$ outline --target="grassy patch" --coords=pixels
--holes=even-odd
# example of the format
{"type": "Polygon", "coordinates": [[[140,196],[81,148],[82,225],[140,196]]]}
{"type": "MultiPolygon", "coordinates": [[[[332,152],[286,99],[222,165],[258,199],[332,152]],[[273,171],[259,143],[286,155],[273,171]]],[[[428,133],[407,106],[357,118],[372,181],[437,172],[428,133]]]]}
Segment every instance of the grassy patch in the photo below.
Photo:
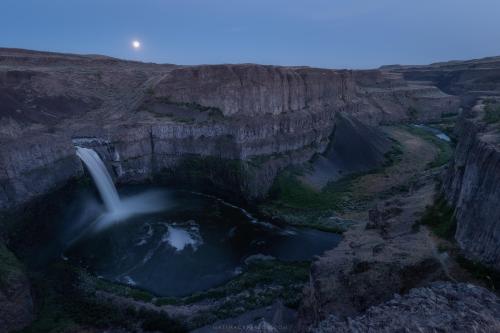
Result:
{"type": "Polygon", "coordinates": [[[323,189],[319,191],[308,185],[302,182],[297,178],[298,174],[290,171],[285,171],[277,177],[270,192],[270,196],[274,204],[285,208],[313,210],[335,210],[340,211],[344,209],[346,204],[352,196],[352,190],[353,182],[360,176],[354,174],[343,178],[337,181],[328,183],[323,189]]]}
{"type": "Polygon", "coordinates": [[[352,186],[359,175],[355,175],[347,176],[338,181],[332,182],[326,185],[322,190],[318,190],[300,181],[298,173],[293,171],[284,171],[276,178],[270,193],[269,202],[260,206],[260,209],[264,214],[276,217],[292,225],[305,226],[324,231],[340,233],[345,230],[328,219],[335,212],[341,212],[353,207],[353,201],[352,186]]]}
{"type": "Polygon", "coordinates": [[[445,165],[450,160],[453,155],[453,151],[452,147],[450,143],[440,139],[430,132],[424,129],[411,126],[407,126],[407,130],[412,133],[419,136],[435,145],[439,150],[437,155],[433,161],[429,162],[428,167],[433,168],[439,167],[445,165]]]}
{"type": "Polygon", "coordinates": [[[192,117],[178,116],[174,116],[173,119],[174,121],[182,123],[193,124],[196,120],[196,119],[192,117]]]}
{"type": "Polygon", "coordinates": [[[123,284],[115,283],[102,279],[97,278],[87,273],[82,271],[79,278],[84,289],[89,290],[100,290],[104,291],[120,296],[124,297],[131,298],[138,301],[149,302],[153,301],[154,297],[151,293],[141,289],[128,286],[123,284]]]}
{"type": "Polygon", "coordinates": [[[445,198],[441,195],[435,202],[432,206],[428,206],[421,219],[418,223],[420,224],[429,226],[434,233],[438,236],[446,239],[453,240],[456,229],[456,221],[453,214],[454,210],[447,202],[445,198]]]}
{"type": "Polygon", "coordinates": [[[457,261],[459,265],[473,275],[477,279],[483,281],[491,289],[495,291],[500,290],[500,272],[492,269],[478,262],[474,261],[468,259],[463,256],[458,256],[457,261]]]}
{"type": "Polygon", "coordinates": [[[60,332],[74,330],[84,327],[91,327],[100,329],[121,328],[131,331],[137,331],[141,329],[147,331],[174,332],[185,332],[183,325],[171,319],[164,313],[160,313],[143,309],[137,309],[124,306],[120,307],[98,299],[94,295],[91,289],[81,287],[81,272],[66,264],[58,264],[50,268],[50,273],[33,276],[33,289],[37,306],[37,319],[27,328],[21,331],[27,333],[60,332]]]}
{"type": "Polygon", "coordinates": [[[409,108],[408,106],[408,110],[409,118],[412,120],[417,120],[419,112],[418,111],[415,107],[411,106],[409,108]]]}
{"type": "Polygon", "coordinates": [[[323,189],[319,190],[301,181],[299,177],[302,175],[303,169],[289,169],[282,172],[276,178],[270,192],[268,202],[260,206],[260,210],[266,215],[272,216],[292,225],[305,226],[328,232],[343,233],[346,229],[346,225],[340,225],[337,220],[328,218],[336,213],[340,213],[358,208],[367,203],[372,198],[363,193],[356,193],[356,185],[364,175],[382,172],[386,169],[400,162],[404,153],[400,144],[396,141],[391,149],[384,155],[385,160],[381,168],[361,173],[354,173],[343,177],[336,181],[329,182],[323,189]]]}
{"type": "Polygon", "coordinates": [[[7,249],[6,246],[0,243],[0,290],[4,290],[9,287],[10,281],[20,277],[24,274],[23,267],[14,254],[7,249]]]}
{"type": "Polygon", "coordinates": [[[287,306],[297,307],[301,298],[303,285],[308,280],[310,263],[306,261],[294,262],[283,262],[275,260],[257,260],[249,263],[244,272],[228,282],[218,287],[184,297],[156,297],[148,292],[135,288],[102,280],[85,273],[79,273],[83,278],[82,288],[88,294],[92,294],[98,291],[105,291],[120,296],[127,297],[161,306],[166,305],[188,305],[206,301],[219,303],[214,310],[199,314],[191,320],[200,324],[190,323],[194,326],[206,324],[215,320],[235,316],[249,310],[271,304],[275,299],[281,299],[287,306]]]}
{"type": "Polygon", "coordinates": [[[300,180],[303,170],[295,168],[283,171],[276,178],[269,193],[269,202],[260,206],[260,210],[266,215],[272,216],[292,225],[304,226],[330,232],[341,233],[345,231],[347,225],[340,225],[337,220],[328,218],[338,213],[355,210],[370,201],[373,197],[359,191],[357,185],[363,176],[375,173],[383,173],[388,168],[400,163],[404,153],[402,147],[398,142],[394,142],[392,148],[384,154],[385,159],[381,168],[363,172],[349,174],[335,181],[330,182],[320,190],[300,180]]]}
{"type": "Polygon", "coordinates": [[[457,112],[444,112],[446,113],[442,113],[441,116],[443,118],[450,118],[458,116],[460,114],[457,112]]]}
{"type": "Polygon", "coordinates": [[[497,123],[500,122],[500,104],[495,103],[491,103],[486,105],[484,109],[485,111],[483,119],[486,123],[491,124],[497,123]]]}
{"type": "Polygon", "coordinates": [[[401,144],[398,142],[394,142],[393,146],[392,147],[389,151],[384,154],[385,162],[384,160],[383,168],[386,168],[396,164],[400,162],[404,153],[402,149],[401,144]]]}
{"type": "Polygon", "coordinates": [[[156,97],[154,101],[158,103],[161,103],[174,105],[185,108],[202,112],[209,112],[211,116],[223,116],[223,113],[221,109],[216,107],[205,106],[194,102],[175,102],[171,100],[167,97],[156,97]]]}
{"type": "MultiPolygon", "coordinates": [[[[301,286],[308,280],[310,263],[308,262],[282,262],[274,260],[262,260],[251,262],[245,272],[222,286],[215,288],[186,297],[181,300],[181,304],[189,304],[201,301],[207,299],[219,299],[224,298],[257,288],[265,289],[270,286],[282,287],[280,288],[272,288],[259,297],[263,299],[267,298],[272,299],[281,298],[288,305],[297,305],[301,294],[300,290],[294,290],[293,286],[297,284],[301,286]]],[[[253,303],[257,300],[248,300],[244,303],[253,303]]]]}

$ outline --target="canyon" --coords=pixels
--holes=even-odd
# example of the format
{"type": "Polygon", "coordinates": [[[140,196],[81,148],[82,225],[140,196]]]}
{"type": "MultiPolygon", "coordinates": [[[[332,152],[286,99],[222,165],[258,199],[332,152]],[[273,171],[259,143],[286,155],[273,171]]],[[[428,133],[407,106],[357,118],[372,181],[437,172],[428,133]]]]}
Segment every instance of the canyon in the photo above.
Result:
{"type": "MultiPolygon", "coordinates": [[[[75,152],[75,146],[93,149],[103,159],[116,184],[157,184],[204,192],[236,204],[247,205],[265,219],[293,225],[343,229],[342,242],[313,261],[305,285],[293,284],[294,297],[299,299],[295,312],[272,299],[272,310],[251,306],[239,312],[229,311],[236,325],[249,325],[250,311],[273,311],[261,325],[286,326],[288,331],[344,332],[385,331],[382,323],[393,314],[392,331],[405,327],[429,331],[449,328],[449,317],[456,321],[456,331],[495,331],[500,328],[498,298],[493,288],[459,266],[460,257],[495,271],[500,270],[500,154],[500,107],[500,58],[448,62],[422,66],[387,66],[372,70],[346,70],[242,64],[187,66],[133,62],[103,56],[63,54],[14,49],[0,49],[0,219],[0,242],[11,248],[18,247],[12,231],[27,212],[63,194],[87,177],[85,169],[75,152]],[[441,197],[451,209],[456,228],[450,239],[441,239],[420,222],[441,197]],[[332,197],[332,210],[315,203],[306,208],[284,196],[286,187],[295,184],[332,197]],[[450,160],[438,161],[451,148],[412,124],[443,125],[456,144],[450,160]],[[330,188],[345,179],[352,182],[341,201],[330,188]],[[434,326],[425,323],[426,314],[411,315],[422,301],[427,314],[436,313],[434,326]],[[471,324],[472,313],[482,314],[471,324]]],[[[131,307],[161,313],[188,323],[187,328],[210,331],[210,325],[229,319],[213,314],[236,299],[248,297],[244,291],[199,302],[186,299],[161,305],[156,297],[148,301],[131,297],[132,289],[117,293],[114,287],[98,289],[99,283],[86,275],[78,280],[83,290],[94,289],[100,304],[113,304],[113,308],[131,307]]],[[[14,267],[0,273],[0,332],[25,328],[36,316],[37,297],[30,294],[30,280],[12,252],[1,244],[0,255],[14,267]]],[[[251,292],[269,297],[265,288],[257,285],[251,292]]],[[[264,260],[259,269],[273,270],[264,260]]]]}
{"type": "Polygon", "coordinates": [[[169,176],[182,166],[188,156],[207,158],[199,162],[211,169],[212,181],[217,182],[217,173],[227,173],[228,188],[236,188],[243,198],[256,198],[264,196],[278,171],[287,165],[305,162],[316,153],[324,151],[335,126],[335,114],[345,114],[367,124],[393,123],[411,119],[422,121],[440,118],[440,114],[456,110],[458,98],[443,93],[433,86],[406,83],[400,75],[378,71],[340,71],[309,68],[296,68],[250,65],[185,66],[142,64],[101,57],[50,54],[16,50],[1,50],[0,57],[2,92],[2,106],[0,137],[2,143],[0,208],[10,208],[43,194],[82,174],[82,167],[74,155],[73,142],[84,142],[101,152],[114,168],[118,182],[142,181],[156,177],[169,176]],[[209,158],[219,159],[218,166],[230,161],[244,162],[212,170],[209,158]],[[47,169],[55,170],[49,178],[40,176],[47,169]]]}

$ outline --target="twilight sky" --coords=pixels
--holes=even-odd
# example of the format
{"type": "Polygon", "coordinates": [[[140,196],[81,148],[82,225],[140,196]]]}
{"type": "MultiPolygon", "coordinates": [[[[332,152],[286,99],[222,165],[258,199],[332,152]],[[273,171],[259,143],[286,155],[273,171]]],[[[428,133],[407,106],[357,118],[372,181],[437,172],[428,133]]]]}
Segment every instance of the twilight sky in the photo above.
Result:
{"type": "Polygon", "coordinates": [[[228,63],[242,63],[246,62],[283,65],[305,65],[335,68],[371,68],[386,64],[424,64],[438,61],[500,55],[500,0],[191,0],[0,0],[0,47],[12,47],[87,54],[103,54],[122,58],[163,63],[189,64],[228,63]],[[135,39],[141,41],[141,48],[135,51],[130,44],[135,39]]]}

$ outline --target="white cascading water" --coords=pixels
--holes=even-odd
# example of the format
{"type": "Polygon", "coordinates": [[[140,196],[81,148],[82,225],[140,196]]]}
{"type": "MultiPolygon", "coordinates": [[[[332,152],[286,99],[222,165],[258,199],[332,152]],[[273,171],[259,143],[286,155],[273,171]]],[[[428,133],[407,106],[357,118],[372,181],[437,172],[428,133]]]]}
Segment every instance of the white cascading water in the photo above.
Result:
{"type": "Polygon", "coordinates": [[[107,208],[108,212],[115,213],[119,211],[121,205],[119,196],[112,179],[103,162],[95,151],[91,149],[80,147],[76,147],[77,151],[76,154],[86,165],[89,171],[107,208]]]}
{"type": "Polygon", "coordinates": [[[164,192],[160,191],[149,191],[125,198],[120,199],[117,190],[109,173],[104,163],[99,156],[94,150],[76,146],[77,155],[83,162],[89,171],[103,201],[106,207],[106,212],[99,217],[92,225],[95,230],[99,230],[125,219],[133,215],[151,213],[161,211],[167,209],[169,205],[164,192]]]}

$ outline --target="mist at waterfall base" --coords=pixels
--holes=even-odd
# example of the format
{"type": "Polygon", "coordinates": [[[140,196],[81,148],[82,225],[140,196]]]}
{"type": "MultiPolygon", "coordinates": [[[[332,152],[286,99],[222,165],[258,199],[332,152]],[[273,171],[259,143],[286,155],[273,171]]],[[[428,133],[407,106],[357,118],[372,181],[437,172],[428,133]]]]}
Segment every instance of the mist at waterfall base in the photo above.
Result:
{"type": "Polygon", "coordinates": [[[76,147],[77,151],[77,155],[84,163],[89,171],[103,201],[106,207],[106,211],[89,227],[96,231],[106,228],[115,223],[137,214],[144,214],[158,212],[169,208],[166,200],[164,200],[164,194],[160,191],[150,191],[124,198],[120,200],[117,190],[110,175],[107,170],[105,165],[96,152],[92,149],[80,147],[76,147]]]}
{"type": "MultiPolygon", "coordinates": [[[[160,296],[181,296],[208,289],[224,283],[245,270],[245,260],[254,255],[267,255],[285,261],[308,260],[336,246],[340,239],[339,235],[311,229],[279,226],[257,220],[245,210],[215,197],[191,192],[148,186],[121,186],[115,195],[109,188],[97,193],[94,188],[102,190],[96,179],[96,183],[81,187],[67,199],[67,203],[55,217],[51,217],[51,229],[47,234],[44,243],[46,260],[63,260],[80,267],[101,278],[142,288],[160,296]],[[112,202],[114,197],[119,202],[112,202]]],[[[114,185],[109,177],[110,184],[107,179],[100,179],[101,184],[114,185]]],[[[101,168],[97,162],[93,167],[101,168]]],[[[40,252],[38,258],[44,255],[40,252]]]]}

